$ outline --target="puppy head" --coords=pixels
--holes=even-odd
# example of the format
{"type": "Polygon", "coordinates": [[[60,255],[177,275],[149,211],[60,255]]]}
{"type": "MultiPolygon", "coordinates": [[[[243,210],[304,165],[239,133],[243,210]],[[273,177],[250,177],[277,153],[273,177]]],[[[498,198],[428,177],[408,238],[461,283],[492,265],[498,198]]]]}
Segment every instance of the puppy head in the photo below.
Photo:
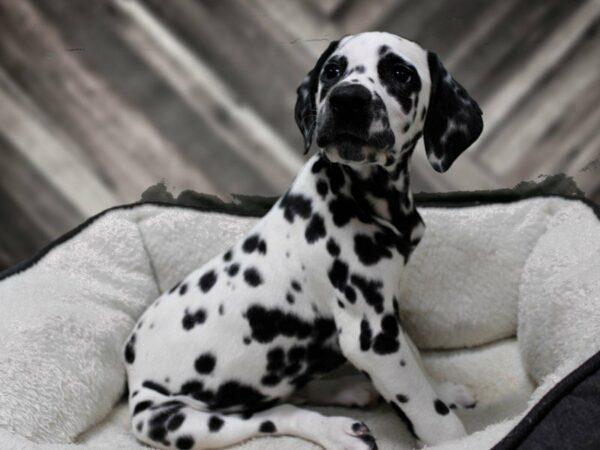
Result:
{"type": "Polygon", "coordinates": [[[332,42],[300,85],[295,110],[296,121],[304,136],[305,150],[309,151],[314,135],[317,145],[331,161],[350,165],[375,164],[389,167],[411,152],[419,138],[423,135],[428,158],[434,169],[440,172],[446,171],[457,157],[477,139],[483,128],[481,110],[461,85],[450,76],[437,56],[412,42],[388,33],[369,32],[346,37],[339,41],[332,42]]]}

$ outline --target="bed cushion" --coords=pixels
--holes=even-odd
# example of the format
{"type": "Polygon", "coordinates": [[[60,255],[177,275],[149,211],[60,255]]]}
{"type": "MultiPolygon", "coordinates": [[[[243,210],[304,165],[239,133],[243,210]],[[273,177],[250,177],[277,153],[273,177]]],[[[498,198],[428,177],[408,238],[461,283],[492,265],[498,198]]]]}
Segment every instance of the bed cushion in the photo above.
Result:
{"type": "MultiPolygon", "coordinates": [[[[404,272],[402,314],[418,346],[430,350],[425,360],[434,377],[466,382],[481,400],[476,410],[460,412],[471,435],[460,442],[444,444],[438,448],[486,448],[502,441],[526,411],[536,405],[541,396],[598,350],[600,339],[600,286],[594,274],[600,270],[600,224],[593,205],[577,200],[549,197],[498,204],[470,205],[431,205],[420,208],[429,229],[404,272]]],[[[165,289],[241,237],[257,220],[246,207],[231,207],[226,213],[164,204],[135,204],[108,210],[69,233],[33,259],[0,275],[0,375],[0,441],[35,448],[75,442],[83,448],[106,448],[108,441],[116,448],[138,448],[131,434],[123,403],[119,403],[125,384],[125,373],[120,354],[123,341],[142,311],[165,289]]],[[[382,448],[413,448],[414,442],[386,406],[370,411],[323,409],[328,414],[349,414],[367,420],[382,448]]],[[[244,444],[241,448],[308,448],[313,445],[293,438],[265,438],[244,444]]]]}

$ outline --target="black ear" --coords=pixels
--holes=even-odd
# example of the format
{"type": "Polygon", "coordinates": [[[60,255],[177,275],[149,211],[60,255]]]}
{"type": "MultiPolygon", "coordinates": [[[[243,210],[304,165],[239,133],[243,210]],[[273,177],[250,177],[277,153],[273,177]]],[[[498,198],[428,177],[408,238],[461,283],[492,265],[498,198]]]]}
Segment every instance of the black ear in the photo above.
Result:
{"type": "Polygon", "coordinates": [[[482,113],[478,105],[461,85],[451,77],[435,53],[428,52],[428,62],[431,79],[431,91],[427,115],[423,131],[425,147],[428,158],[434,169],[439,172],[445,172],[459,155],[471,145],[481,134],[483,127],[482,113]]]}
{"type": "Polygon", "coordinates": [[[319,75],[324,64],[331,55],[338,47],[339,41],[333,41],[321,55],[317,61],[315,66],[305,77],[297,90],[297,99],[295,107],[295,120],[303,135],[305,154],[309,151],[316,123],[316,95],[318,87],[319,75]]]}

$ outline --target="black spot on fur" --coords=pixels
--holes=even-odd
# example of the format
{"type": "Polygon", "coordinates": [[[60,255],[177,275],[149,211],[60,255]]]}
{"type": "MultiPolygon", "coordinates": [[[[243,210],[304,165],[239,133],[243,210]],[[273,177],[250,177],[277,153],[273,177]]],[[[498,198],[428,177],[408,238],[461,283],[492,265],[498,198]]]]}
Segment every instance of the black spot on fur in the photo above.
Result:
{"type": "Polygon", "coordinates": [[[345,306],[343,302],[342,301],[338,299],[337,302],[338,306],[343,309],[345,308],[345,306]]]}
{"type": "Polygon", "coordinates": [[[212,270],[211,270],[206,273],[200,278],[199,283],[200,288],[203,293],[206,293],[213,287],[217,280],[217,274],[212,270]]]}
{"type": "Polygon", "coordinates": [[[185,419],[185,415],[181,413],[180,413],[173,415],[168,421],[166,425],[167,430],[170,431],[174,431],[178,429],[183,423],[185,419]]]}
{"type": "Polygon", "coordinates": [[[393,315],[389,314],[382,317],[381,323],[382,331],[375,337],[373,345],[373,350],[375,353],[383,355],[393,353],[399,350],[400,344],[398,340],[399,331],[399,327],[397,319],[393,315]]]}
{"type": "Polygon", "coordinates": [[[302,288],[300,284],[297,280],[292,280],[291,285],[292,288],[297,292],[301,292],[302,290],[302,288]]]}
{"type": "Polygon", "coordinates": [[[175,444],[178,450],[187,450],[191,449],[194,445],[195,443],[194,439],[191,436],[187,435],[183,435],[185,436],[181,436],[176,440],[175,444]]]}
{"type": "Polygon", "coordinates": [[[360,436],[358,436],[359,439],[367,445],[369,450],[378,450],[378,446],[377,446],[375,438],[370,434],[364,434],[360,436]]]}
{"type": "Polygon", "coordinates": [[[265,401],[266,397],[254,388],[236,381],[229,381],[220,385],[216,392],[211,406],[215,409],[223,409],[241,405],[244,409],[253,409],[253,407],[258,407],[265,401]]]}
{"type": "Polygon", "coordinates": [[[336,226],[342,227],[349,223],[351,219],[355,217],[356,204],[353,200],[348,197],[343,195],[340,195],[335,198],[329,203],[329,209],[332,214],[333,221],[336,226]]]}
{"type": "Polygon", "coordinates": [[[251,253],[255,251],[257,249],[260,239],[258,235],[254,235],[249,237],[243,242],[242,249],[247,253],[251,253]]]}
{"type": "Polygon", "coordinates": [[[405,114],[408,114],[413,108],[413,100],[418,94],[421,89],[421,80],[414,66],[396,54],[388,53],[382,57],[378,63],[378,74],[382,84],[386,89],[387,93],[399,102],[405,114]],[[402,67],[404,76],[399,78],[396,73],[398,65],[402,67]]]}
{"type": "Polygon", "coordinates": [[[210,432],[217,432],[221,429],[224,424],[224,420],[219,417],[214,415],[209,418],[208,425],[208,427],[210,432]]]}
{"type": "Polygon", "coordinates": [[[382,258],[391,258],[392,254],[387,247],[376,241],[369,236],[362,234],[357,234],[354,239],[354,249],[361,262],[367,266],[375,264],[382,258]]]}
{"type": "Polygon", "coordinates": [[[195,380],[190,381],[186,382],[181,386],[180,393],[184,395],[190,395],[194,398],[198,400],[204,401],[208,401],[212,399],[213,393],[204,389],[204,386],[202,382],[195,380]]]}
{"type": "Polygon", "coordinates": [[[274,374],[270,374],[262,377],[261,382],[263,385],[272,387],[277,385],[282,381],[280,377],[274,374]]]}
{"type": "Polygon", "coordinates": [[[223,256],[223,260],[226,262],[230,262],[232,260],[233,252],[230,248],[223,256]]]}
{"type": "Polygon", "coordinates": [[[185,284],[182,284],[179,290],[179,294],[182,296],[186,294],[188,287],[187,283],[183,283],[185,284]]]}
{"type": "Polygon", "coordinates": [[[322,179],[319,179],[316,184],[316,189],[319,195],[324,199],[326,196],[328,192],[328,185],[326,181],[322,179]]]}
{"type": "Polygon", "coordinates": [[[204,353],[198,357],[195,361],[194,365],[197,372],[201,374],[210,374],[214,370],[216,363],[216,358],[212,354],[208,353],[204,353]]]}
{"type": "Polygon", "coordinates": [[[166,436],[167,432],[167,430],[162,426],[157,426],[149,430],[148,437],[151,439],[157,442],[159,442],[163,441],[166,436]]]}
{"type": "Polygon", "coordinates": [[[346,299],[351,303],[354,304],[356,300],[356,291],[350,286],[346,286],[344,290],[344,294],[346,299]]]}
{"type": "Polygon", "coordinates": [[[360,347],[362,351],[367,351],[371,348],[372,342],[372,331],[369,322],[364,317],[361,322],[361,330],[359,338],[360,343],[360,347]]]}
{"type": "Polygon", "coordinates": [[[224,304],[220,304],[219,307],[218,311],[220,315],[224,315],[224,304]]]}
{"type": "Polygon", "coordinates": [[[326,167],[327,163],[327,162],[324,157],[321,157],[316,160],[311,169],[311,172],[315,174],[318,173],[326,167]]]}
{"type": "Polygon", "coordinates": [[[326,170],[326,174],[329,180],[330,187],[331,191],[335,194],[339,193],[339,191],[343,186],[345,182],[344,174],[343,174],[342,170],[338,164],[328,164],[326,170]]]}
{"type": "Polygon", "coordinates": [[[321,215],[316,212],[311,218],[305,232],[305,237],[308,243],[312,244],[321,238],[325,237],[326,233],[324,221],[321,215]]]}
{"type": "Polygon", "coordinates": [[[184,406],[181,402],[175,401],[171,401],[160,404],[160,409],[148,422],[150,431],[149,431],[148,435],[153,441],[161,442],[166,445],[168,441],[165,441],[167,430],[165,423],[178,413],[180,409],[184,406]]]}
{"type": "Polygon", "coordinates": [[[253,305],[246,311],[246,316],[252,331],[252,337],[260,343],[269,343],[276,337],[280,335],[302,339],[307,338],[310,334],[312,330],[311,324],[301,319],[293,313],[284,312],[276,308],[268,309],[260,305],[253,305]]]}
{"type": "Polygon", "coordinates": [[[276,428],[275,424],[272,421],[269,420],[262,422],[259,428],[259,431],[263,433],[274,433],[276,432],[276,428]]]}
{"type": "Polygon", "coordinates": [[[280,208],[284,208],[284,217],[291,223],[293,223],[296,216],[298,216],[304,219],[308,219],[312,212],[311,199],[300,194],[292,194],[288,192],[282,198],[280,202],[280,208]]]}
{"type": "Polygon", "coordinates": [[[320,317],[316,319],[314,324],[315,330],[315,339],[318,341],[323,341],[327,339],[333,335],[336,329],[335,322],[331,319],[330,319],[320,317]]]}
{"type": "Polygon", "coordinates": [[[265,241],[263,240],[261,240],[258,245],[258,252],[261,254],[266,254],[267,252],[267,245],[265,241]]]}
{"type": "Polygon", "coordinates": [[[380,291],[382,285],[382,281],[369,280],[357,274],[353,274],[351,277],[351,281],[361,292],[367,303],[374,308],[377,313],[383,312],[383,297],[380,291]]]}
{"type": "Polygon", "coordinates": [[[397,396],[396,394],[396,399],[401,403],[407,403],[409,400],[407,396],[402,394],[398,394],[397,396]]]}
{"type": "Polygon", "coordinates": [[[289,292],[287,293],[286,294],[286,301],[290,304],[294,304],[295,300],[295,298],[293,294],[289,292]]]}
{"type": "Polygon", "coordinates": [[[303,359],[306,353],[306,349],[303,347],[299,346],[295,346],[288,350],[288,359],[293,362],[297,362],[303,359]]]}
{"type": "Polygon", "coordinates": [[[437,413],[441,415],[446,415],[449,413],[449,409],[446,404],[442,401],[438,399],[437,398],[434,402],[434,406],[437,413]]]}
{"type": "Polygon", "coordinates": [[[244,279],[250,286],[255,287],[256,287],[263,283],[263,280],[260,274],[256,268],[251,267],[251,268],[246,269],[244,272],[244,279]]]}
{"type": "Polygon", "coordinates": [[[267,371],[272,372],[277,372],[283,369],[284,365],[285,358],[285,354],[284,350],[280,347],[276,347],[272,349],[267,353],[267,371]]]}
{"type": "Polygon", "coordinates": [[[153,405],[153,401],[145,400],[147,401],[138,402],[134,408],[132,415],[134,416],[143,411],[147,409],[153,405]]]}
{"type": "Polygon", "coordinates": [[[234,277],[238,272],[240,268],[240,266],[238,263],[234,263],[227,267],[226,270],[229,276],[234,277]]]}
{"type": "Polygon", "coordinates": [[[207,315],[206,311],[200,307],[195,313],[191,314],[186,309],[182,321],[182,325],[185,330],[191,330],[194,326],[203,324],[206,321],[207,315]]]}
{"type": "Polygon", "coordinates": [[[124,356],[125,360],[128,364],[132,364],[135,360],[135,349],[136,335],[137,334],[133,333],[127,343],[124,350],[124,356]]]}
{"type": "Polygon", "coordinates": [[[415,432],[413,423],[412,422],[406,415],[402,409],[394,402],[390,402],[390,404],[393,409],[398,416],[406,425],[408,430],[414,438],[419,439],[415,432]]]}
{"type": "Polygon", "coordinates": [[[148,380],[143,382],[142,386],[148,389],[154,390],[155,391],[166,396],[170,395],[170,393],[168,389],[161,385],[152,381],[148,380]]]}
{"type": "Polygon", "coordinates": [[[341,251],[339,246],[336,241],[332,238],[329,238],[328,242],[327,243],[327,250],[330,255],[335,256],[333,257],[339,256],[340,252],[341,251]]]}
{"type": "Polygon", "coordinates": [[[347,283],[348,277],[348,265],[344,262],[338,259],[335,259],[328,273],[329,278],[333,286],[341,291],[343,291],[347,283]]]}

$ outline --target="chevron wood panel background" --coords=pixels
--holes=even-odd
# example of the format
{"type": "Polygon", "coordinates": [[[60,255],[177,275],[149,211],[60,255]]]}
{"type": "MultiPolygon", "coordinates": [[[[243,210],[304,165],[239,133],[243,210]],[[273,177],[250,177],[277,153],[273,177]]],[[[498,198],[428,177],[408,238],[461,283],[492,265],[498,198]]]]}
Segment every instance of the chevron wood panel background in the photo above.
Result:
{"type": "Polygon", "coordinates": [[[600,197],[600,145],[600,0],[313,0],[295,1],[265,0],[0,0],[0,270],[26,257],[89,216],[115,204],[136,201],[147,187],[163,179],[172,192],[191,189],[227,197],[229,193],[282,194],[302,163],[301,138],[293,120],[294,89],[328,42],[345,34],[374,29],[390,31],[414,40],[439,54],[453,74],[476,97],[484,111],[486,126],[483,137],[444,176],[428,167],[421,148],[416,150],[413,166],[415,191],[440,191],[505,187],[544,175],[565,172],[592,198],[600,202],[600,197]]]}

